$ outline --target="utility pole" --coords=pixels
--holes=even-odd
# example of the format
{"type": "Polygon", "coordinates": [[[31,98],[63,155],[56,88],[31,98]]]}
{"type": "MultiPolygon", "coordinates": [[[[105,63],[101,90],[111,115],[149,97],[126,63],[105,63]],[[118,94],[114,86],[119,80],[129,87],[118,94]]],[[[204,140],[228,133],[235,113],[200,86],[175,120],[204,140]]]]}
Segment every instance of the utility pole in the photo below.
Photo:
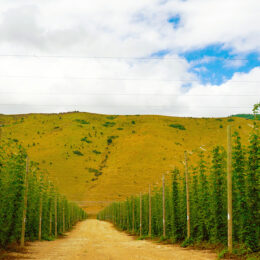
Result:
{"type": "Polygon", "coordinates": [[[190,207],[189,190],[189,184],[188,167],[187,156],[187,152],[185,151],[185,168],[186,184],[186,195],[187,211],[187,237],[189,240],[190,236],[190,207]]]}
{"type": "Polygon", "coordinates": [[[232,153],[231,134],[231,126],[228,126],[227,129],[227,185],[228,193],[227,191],[228,199],[228,217],[227,215],[228,221],[228,250],[231,254],[232,250],[232,153]]]}
{"type": "Polygon", "coordinates": [[[25,190],[24,191],[24,202],[23,213],[22,226],[21,237],[20,246],[23,247],[24,247],[25,234],[26,222],[27,205],[28,187],[28,182],[29,164],[29,159],[27,156],[26,163],[26,169],[24,183],[25,190]]]}

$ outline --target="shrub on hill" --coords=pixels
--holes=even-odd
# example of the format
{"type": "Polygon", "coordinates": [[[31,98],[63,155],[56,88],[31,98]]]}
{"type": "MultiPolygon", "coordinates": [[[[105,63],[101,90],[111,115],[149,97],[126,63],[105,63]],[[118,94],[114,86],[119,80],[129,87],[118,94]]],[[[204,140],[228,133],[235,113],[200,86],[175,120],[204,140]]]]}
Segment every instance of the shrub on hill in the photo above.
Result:
{"type": "Polygon", "coordinates": [[[107,143],[108,145],[112,143],[112,138],[108,138],[107,141],[107,143]]]}
{"type": "Polygon", "coordinates": [[[88,143],[92,143],[93,142],[87,139],[89,138],[85,137],[80,140],[88,143]]]}
{"type": "Polygon", "coordinates": [[[74,121],[79,123],[82,124],[89,124],[91,123],[82,119],[75,119],[74,121]]]}
{"type": "Polygon", "coordinates": [[[176,128],[180,130],[186,130],[186,129],[183,125],[179,124],[170,124],[169,126],[173,128],[176,128]]]}
{"type": "Polygon", "coordinates": [[[76,150],[72,152],[75,154],[80,156],[84,156],[83,155],[80,151],[76,150]]]}
{"type": "Polygon", "coordinates": [[[101,154],[101,152],[96,150],[91,151],[96,154],[101,154]]]}
{"type": "Polygon", "coordinates": [[[115,120],[113,119],[117,118],[117,116],[107,116],[109,117],[105,117],[110,120],[115,120]]]}
{"type": "Polygon", "coordinates": [[[92,168],[88,168],[88,171],[91,173],[95,173],[93,174],[97,177],[103,174],[102,173],[102,172],[96,169],[92,168]]]}
{"type": "Polygon", "coordinates": [[[92,168],[88,168],[88,171],[91,173],[97,173],[100,172],[96,169],[92,168]]]}
{"type": "Polygon", "coordinates": [[[114,141],[112,140],[118,138],[118,136],[109,136],[107,140],[107,143],[108,145],[112,143],[114,141]]]}
{"type": "Polygon", "coordinates": [[[102,125],[105,127],[112,127],[117,123],[113,122],[106,122],[102,125]]]}

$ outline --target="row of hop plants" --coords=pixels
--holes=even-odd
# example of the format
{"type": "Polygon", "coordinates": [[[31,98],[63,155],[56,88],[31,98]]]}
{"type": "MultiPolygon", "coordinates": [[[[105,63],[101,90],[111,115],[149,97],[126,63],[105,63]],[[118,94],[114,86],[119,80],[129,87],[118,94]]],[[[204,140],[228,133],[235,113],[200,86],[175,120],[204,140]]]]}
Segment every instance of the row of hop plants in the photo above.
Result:
{"type": "MultiPolygon", "coordinates": [[[[163,201],[162,188],[155,188],[151,194],[151,234],[149,231],[149,194],[144,194],[141,196],[133,196],[122,202],[114,202],[98,214],[98,219],[110,221],[115,224],[118,228],[143,237],[148,236],[171,240],[174,243],[181,243],[185,246],[191,243],[200,243],[204,241],[211,244],[219,245],[227,245],[227,239],[227,160],[226,162],[227,153],[223,147],[217,146],[212,150],[210,155],[206,156],[204,152],[198,152],[198,165],[189,165],[188,169],[189,175],[190,219],[190,238],[187,240],[187,214],[186,183],[184,171],[176,168],[172,172],[171,185],[166,185],[165,190],[165,233],[166,237],[163,237],[163,201]],[[141,223],[140,220],[140,202],[141,204],[141,223]]],[[[232,138],[232,173],[233,185],[232,189],[233,201],[233,234],[234,250],[241,248],[247,252],[259,250],[260,221],[259,210],[260,210],[259,203],[259,179],[260,181],[259,160],[260,156],[259,149],[259,133],[255,123],[254,129],[250,136],[247,147],[242,146],[239,134],[235,132],[232,138]]]]}
{"type": "Polygon", "coordinates": [[[85,211],[76,204],[68,201],[64,196],[60,194],[54,184],[48,179],[47,174],[39,170],[38,163],[28,160],[26,151],[22,146],[10,140],[7,142],[1,141],[0,146],[0,248],[3,248],[13,243],[18,243],[22,241],[24,237],[24,241],[32,241],[38,239],[51,240],[69,230],[79,221],[84,220],[87,216],[85,211]],[[25,231],[23,237],[23,222],[24,222],[25,231]]]}

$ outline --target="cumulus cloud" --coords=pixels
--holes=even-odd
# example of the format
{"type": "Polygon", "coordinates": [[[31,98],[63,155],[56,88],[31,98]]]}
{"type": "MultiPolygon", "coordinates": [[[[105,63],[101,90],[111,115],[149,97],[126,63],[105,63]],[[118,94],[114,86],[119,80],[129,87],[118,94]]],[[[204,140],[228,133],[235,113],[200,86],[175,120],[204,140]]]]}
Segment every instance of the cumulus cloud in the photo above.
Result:
{"type": "MultiPolygon", "coordinates": [[[[247,52],[260,52],[260,33],[258,28],[260,7],[258,0],[217,0],[164,1],[154,0],[132,1],[107,0],[88,1],[54,0],[50,1],[16,0],[10,1],[2,0],[0,4],[0,72],[0,113],[57,112],[76,110],[92,112],[118,114],[158,114],[186,116],[222,116],[237,113],[250,112],[252,104],[258,102],[260,75],[259,67],[247,73],[237,73],[229,80],[219,86],[201,84],[197,76],[191,72],[191,67],[196,63],[214,58],[208,57],[190,63],[179,55],[184,51],[205,47],[211,44],[223,44],[224,48],[231,48],[235,54],[242,55],[247,52]],[[160,58],[148,59],[162,50],[167,50],[168,54],[160,58]],[[168,22],[170,18],[179,16],[178,27],[168,22]],[[2,56],[7,54],[28,55],[35,55],[35,57],[2,56]]],[[[226,66],[240,67],[243,61],[227,61],[226,66]]]]}

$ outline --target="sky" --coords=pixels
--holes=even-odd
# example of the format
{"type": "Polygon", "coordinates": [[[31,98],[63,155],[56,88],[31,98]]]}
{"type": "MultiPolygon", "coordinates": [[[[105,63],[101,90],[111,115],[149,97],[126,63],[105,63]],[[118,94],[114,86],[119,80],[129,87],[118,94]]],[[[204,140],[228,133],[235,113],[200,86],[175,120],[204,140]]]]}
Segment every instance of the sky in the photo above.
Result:
{"type": "Polygon", "coordinates": [[[260,101],[260,0],[133,0],[129,1],[111,0],[76,0],[0,0],[0,113],[5,114],[40,113],[53,113],[73,111],[79,111],[110,114],[152,114],[178,116],[207,117],[219,117],[242,113],[251,113],[253,105],[260,101]]]}

